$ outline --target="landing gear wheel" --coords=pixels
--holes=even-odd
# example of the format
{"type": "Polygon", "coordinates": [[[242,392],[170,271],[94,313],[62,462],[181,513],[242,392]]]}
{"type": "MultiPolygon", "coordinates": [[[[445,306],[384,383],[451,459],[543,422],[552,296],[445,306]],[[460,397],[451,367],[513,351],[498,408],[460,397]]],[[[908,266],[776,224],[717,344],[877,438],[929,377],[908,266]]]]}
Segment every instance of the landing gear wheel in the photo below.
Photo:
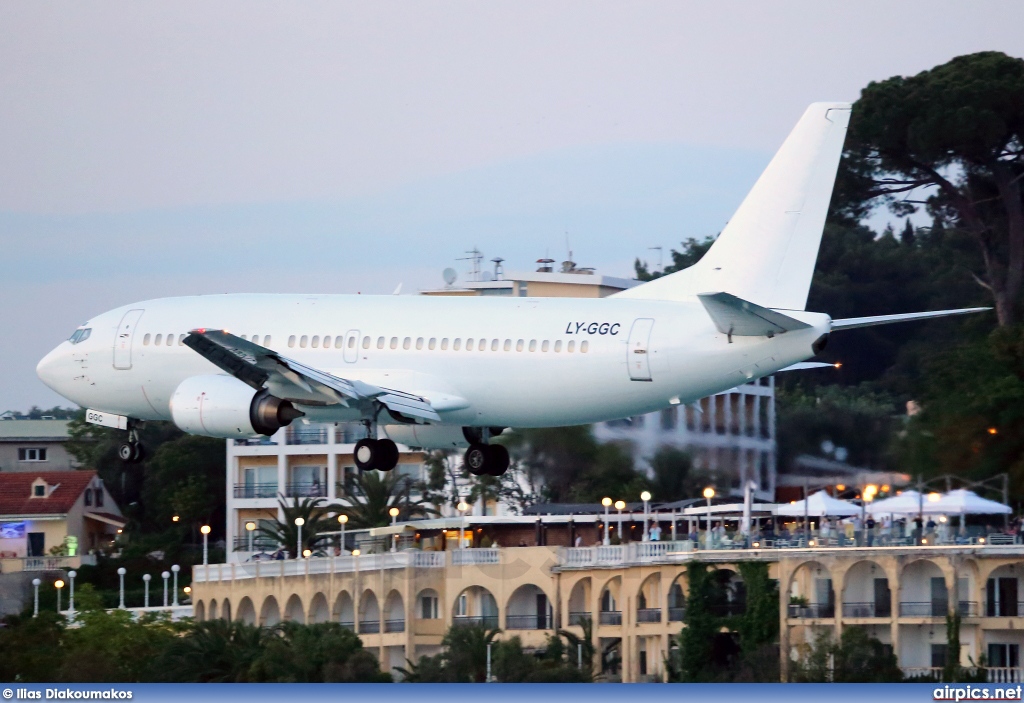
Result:
{"type": "Polygon", "coordinates": [[[396,467],[399,459],[399,451],[395,442],[389,439],[377,440],[376,453],[377,451],[376,468],[381,471],[390,471],[396,467]]]}
{"type": "Polygon", "coordinates": [[[378,453],[378,441],[374,439],[364,438],[356,443],[353,453],[354,460],[356,465],[360,471],[372,470],[376,468],[378,453]]]}
{"type": "Polygon", "coordinates": [[[487,445],[488,454],[486,468],[487,475],[499,477],[506,472],[510,464],[510,457],[507,448],[499,444],[487,445]]]}
{"type": "Polygon", "coordinates": [[[141,442],[137,442],[133,445],[134,449],[133,454],[132,463],[139,463],[143,461],[146,457],[146,453],[145,446],[141,442]]]}
{"type": "Polygon", "coordinates": [[[136,454],[136,445],[134,443],[124,442],[119,445],[118,450],[118,456],[123,462],[132,463],[136,454]]]}
{"type": "Polygon", "coordinates": [[[467,468],[472,475],[477,476],[486,475],[490,457],[488,444],[474,443],[466,451],[464,457],[464,461],[467,468]]]}

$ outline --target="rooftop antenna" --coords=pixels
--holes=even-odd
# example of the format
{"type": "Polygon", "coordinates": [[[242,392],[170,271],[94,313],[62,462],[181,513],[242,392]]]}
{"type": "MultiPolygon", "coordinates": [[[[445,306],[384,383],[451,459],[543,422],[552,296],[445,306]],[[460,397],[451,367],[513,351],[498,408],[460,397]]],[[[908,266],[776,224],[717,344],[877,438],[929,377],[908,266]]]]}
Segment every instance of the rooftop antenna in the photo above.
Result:
{"type": "Polygon", "coordinates": [[[661,246],[648,247],[649,250],[657,250],[659,254],[658,263],[658,267],[659,271],[663,269],[662,263],[663,259],[662,260],[663,254],[663,247],[661,246]]]}
{"type": "Polygon", "coordinates": [[[502,264],[504,259],[500,257],[497,257],[491,260],[494,264],[494,280],[503,280],[503,273],[504,273],[502,264]]]}
{"type": "Polygon", "coordinates": [[[457,273],[454,268],[448,267],[443,270],[442,275],[446,285],[446,287],[451,287],[457,279],[457,273]]]}
{"type": "Polygon", "coordinates": [[[483,255],[475,245],[474,248],[466,252],[469,256],[456,259],[460,261],[471,261],[470,268],[469,280],[474,281],[480,281],[480,264],[483,258],[483,255]]]}

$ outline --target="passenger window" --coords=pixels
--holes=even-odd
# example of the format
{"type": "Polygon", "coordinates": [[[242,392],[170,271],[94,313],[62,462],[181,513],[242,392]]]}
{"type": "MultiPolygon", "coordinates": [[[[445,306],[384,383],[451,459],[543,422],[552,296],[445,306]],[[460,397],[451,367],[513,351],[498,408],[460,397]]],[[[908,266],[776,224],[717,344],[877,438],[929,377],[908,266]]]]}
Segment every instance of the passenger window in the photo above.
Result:
{"type": "Polygon", "coordinates": [[[548,340],[544,340],[542,344],[541,351],[544,352],[548,352],[549,350],[549,342],[548,340]]]}
{"type": "Polygon", "coordinates": [[[143,345],[147,347],[150,343],[151,337],[151,333],[146,333],[143,339],[143,345]]]}
{"type": "Polygon", "coordinates": [[[365,336],[363,339],[362,349],[369,349],[371,344],[371,339],[369,336],[365,336]]]}
{"type": "Polygon", "coordinates": [[[456,338],[453,343],[452,347],[454,351],[459,351],[461,347],[461,340],[460,338],[456,338]]]}
{"type": "Polygon", "coordinates": [[[588,350],[589,346],[589,342],[585,340],[581,342],[580,347],[580,352],[585,354],[588,350]]]}
{"type": "Polygon", "coordinates": [[[497,339],[493,339],[491,343],[491,351],[498,351],[499,347],[499,342],[501,341],[497,339]]]}
{"type": "Polygon", "coordinates": [[[416,339],[416,349],[418,350],[422,350],[424,342],[424,339],[421,337],[416,339]]]}
{"type": "Polygon", "coordinates": [[[405,350],[409,350],[411,346],[411,338],[407,337],[403,339],[403,349],[405,350]]]}
{"type": "Polygon", "coordinates": [[[166,345],[168,346],[172,346],[174,341],[174,335],[172,334],[168,334],[166,338],[166,345]]]}
{"type": "Polygon", "coordinates": [[[378,338],[377,344],[377,348],[379,349],[383,349],[385,345],[385,337],[382,336],[378,338]]]}
{"type": "Polygon", "coordinates": [[[569,341],[567,345],[567,352],[570,353],[574,352],[575,345],[575,341],[569,341]]]}
{"type": "MultiPolygon", "coordinates": [[[[341,336],[336,336],[334,340],[334,347],[337,348],[342,348],[344,338],[341,336]]],[[[327,346],[326,343],[325,346],[327,346]]],[[[355,339],[354,337],[353,340],[355,339]]]]}
{"type": "Polygon", "coordinates": [[[430,350],[434,350],[436,345],[436,338],[430,338],[429,342],[428,343],[428,349],[430,350]]]}
{"type": "Polygon", "coordinates": [[[448,338],[443,338],[441,342],[441,350],[447,350],[448,346],[448,338]]]}
{"type": "MultiPolygon", "coordinates": [[[[185,334],[180,334],[178,340],[178,346],[182,346],[187,335],[185,334]]],[[[264,345],[269,345],[270,341],[269,335],[265,340],[264,345]]]]}
{"type": "MultiPolygon", "coordinates": [[[[357,338],[353,335],[349,340],[348,347],[351,349],[356,348],[357,338]]],[[[342,337],[338,337],[336,343],[336,347],[341,347],[342,341],[341,343],[342,337]]]]}
{"type": "Polygon", "coordinates": [[[503,348],[505,352],[511,351],[511,340],[507,338],[504,342],[503,348]]]}
{"type": "Polygon", "coordinates": [[[487,340],[485,339],[480,339],[478,343],[478,349],[481,351],[486,351],[487,344],[487,340]]]}
{"type": "Polygon", "coordinates": [[[314,348],[318,348],[319,346],[319,342],[320,338],[318,335],[314,335],[311,342],[311,347],[314,348]]]}
{"type": "Polygon", "coordinates": [[[529,351],[531,352],[535,352],[537,348],[537,341],[535,340],[531,340],[529,344],[529,351]]]}
{"type": "Polygon", "coordinates": [[[288,340],[288,347],[291,348],[295,346],[296,339],[295,335],[291,335],[288,340]]]}
{"type": "Polygon", "coordinates": [[[516,347],[516,351],[518,352],[522,352],[524,348],[524,340],[520,339],[521,340],[517,340],[516,347]]]}
{"type": "Polygon", "coordinates": [[[557,340],[554,345],[554,352],[557,352],[555,353],[561,352],[562,343],[561,340],[557,340]]]}
{"type": "Polygon", "coordinates": [[[157,334],[154,339],[154,346],[160,346],[162,342],[163,336],[162,334],[157,334]]]}
{"type": "Polygon", "coordinates": [[[396,337],[392,337],[390,343],[390,348],[393,350],[397,349],[398,345],[398,338],[396,337]]]}
{"type": "Polygon", "coordinates": [[[466,344],[466,350],[468,351],[472,351],[474,347],[474,340],[470,338],[471,339],[467,339],[466,344]]]}
{"type": "Polygon", "coordinates": [[[300,348],[306,348],[308,343],[308,336],[306,335],[302,335],[304,336],[301,336],[299,344],[300,348]]]}

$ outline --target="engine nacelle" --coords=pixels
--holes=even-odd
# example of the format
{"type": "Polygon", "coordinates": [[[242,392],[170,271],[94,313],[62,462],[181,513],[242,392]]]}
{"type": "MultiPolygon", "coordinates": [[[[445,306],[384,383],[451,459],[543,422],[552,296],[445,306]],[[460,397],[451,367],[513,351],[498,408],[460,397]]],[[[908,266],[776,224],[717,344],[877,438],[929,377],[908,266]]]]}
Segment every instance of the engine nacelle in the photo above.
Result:
{"type": "Polygon", "coordinates": [[[182,430],[190,434],[224,438],[246,438],[261,434],[270,436],[304,414],[287,401],[273,396],[266,390],[257,391],[234,377],[224,375],[193,376],[182,382],[171,397],[170,405],[173,421],[182,430]]]}
{"type": "Polygon", "coordinates": [[[404,424],[381,426],[387,436],[397,443],[412,447],[427,449],[451,449],[468,447],[469,443],[461,426],[437,425],[419,425],[404,424]]]}

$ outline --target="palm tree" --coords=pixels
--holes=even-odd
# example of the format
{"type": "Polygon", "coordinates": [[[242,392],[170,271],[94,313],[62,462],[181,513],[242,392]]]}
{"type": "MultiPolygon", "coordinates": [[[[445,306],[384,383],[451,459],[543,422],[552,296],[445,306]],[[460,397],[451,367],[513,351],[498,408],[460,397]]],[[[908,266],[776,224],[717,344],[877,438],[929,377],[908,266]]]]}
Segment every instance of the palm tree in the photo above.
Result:
{"type": "Polygon", "coordinates": [[[385,473],[373,471],[366,471],[355,476],[354,489],[348,496],[351,506],[330,506],[336,511],[349,516],[349,527],[358,529],[385,526],[391,523],[390,509],[394,507],[399,509],[399,519],[405,520],[437,514],[436,510],[421,498],[412,499],[413,481],[408,477],[393,472],[385,473]]]}
{"type": "Polygon", "coordinates": [[[301,528],[302,550],[308,549],[312,550],[319,544],[331,538],[323,533],[337,530],[337,524],[329,513],[340,511],[339,506],[324,505],[325,499],[321,497],[300,499],[296,497],[289,506],[281,496],[278,502],[285,519],[277,519],[269,526],[261,526],[258,531],[261,536],[265,536],[290,551],[299,543],[299,527],[295,523],[296,518],[302,518],[303,522],[301,528]]]}
{"type": "Polygon", "coordinates": [[[576,656],[582,645],[582,657],[583,669],[586,674],[592,675],[593,661],[595,650],[593,642],[593,622],[591,618],[583,618],[579,623],[583,633],[581,637],[567,630],[558,630],[557,634],[567,640],[568,644],[570,662],[576,661],[576,656]]]}

